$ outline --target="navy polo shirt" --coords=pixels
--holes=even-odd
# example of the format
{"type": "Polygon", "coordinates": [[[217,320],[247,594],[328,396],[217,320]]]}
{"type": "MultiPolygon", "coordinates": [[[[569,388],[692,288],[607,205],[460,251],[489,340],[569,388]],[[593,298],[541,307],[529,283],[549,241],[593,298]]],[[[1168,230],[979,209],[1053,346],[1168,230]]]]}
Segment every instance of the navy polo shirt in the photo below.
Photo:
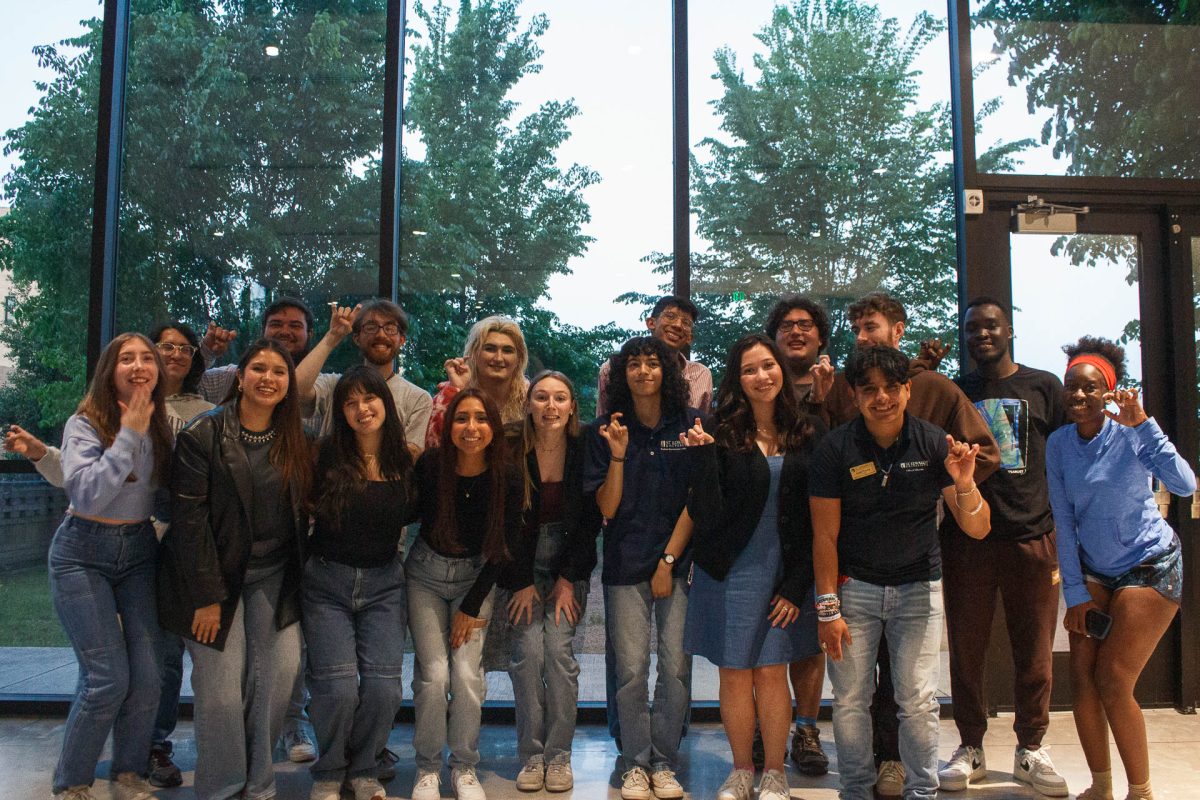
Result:
{"type": "Polygon", "coordinates": [[[948,450],[943,429],[906,413],[900,436],[890,448],[881,448],[874,440],[861,416],[829,433],[818,446],[809,474],[809,496],[841,499],[841,516],[838,543],[839,572],[856,579],[886,587],[941,578],[936,506],[944,488],[954,483],[944,465],[948,450]]]}
{"type": "MultiPolygon", "coordinates": [[[[622,494],[616,515],[609,520],[604,532],[602,582],[607,585],[633,585],[650,580],[687,501],[690,479],[689,460],[679,435],[689,429],[700,413],[691,409],[686,414],[664,415],[654,428],[645,427],[632,413],[624,415],[621,422],[629,428],[629,439],[624,466],[622,494]]],[[[607,475],[610,458],[608,443],[599,435],[599,428],[609,422],[608,414],[597,418],[587,426],[585,433],[584,490],[592,493],[602,485],[607,475]]],[[[691,551],[690,544],[675,565],[675,575],[686,575],[690,565],[691,551]]]]}

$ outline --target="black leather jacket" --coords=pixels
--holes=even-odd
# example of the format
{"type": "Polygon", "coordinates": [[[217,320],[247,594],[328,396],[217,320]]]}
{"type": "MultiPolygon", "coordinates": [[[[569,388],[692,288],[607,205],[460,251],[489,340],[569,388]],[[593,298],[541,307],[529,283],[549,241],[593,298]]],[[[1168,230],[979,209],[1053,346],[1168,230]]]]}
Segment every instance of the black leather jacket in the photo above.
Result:
{"type": "MultiPolygon", "coordinates": [[[[241,593],[252,546],[251,515],[254,476],[240,438],[241,428],[235,405],[220,406],[197,417],[176,439],[171,487],[172,522],[160,549],[157,579],[159,621],[162,628],[194,641],[191,628],[195,610],[219,602],[221,606],[220,628],[212,646],[222,651],[241,593]]],[[[276,606],[276,629],[281,629],[300,620],[299,587],[309,520],[295,486],[291,487],[295,544],[289,553],[281,595],[276,606]]]]}

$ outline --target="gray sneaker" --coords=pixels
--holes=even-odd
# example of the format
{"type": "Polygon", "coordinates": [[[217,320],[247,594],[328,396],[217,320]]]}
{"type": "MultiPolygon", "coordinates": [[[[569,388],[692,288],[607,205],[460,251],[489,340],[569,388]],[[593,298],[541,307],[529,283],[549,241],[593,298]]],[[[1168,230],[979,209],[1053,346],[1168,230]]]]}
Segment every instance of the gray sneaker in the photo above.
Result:
{"type": "Polygon", "coordinates": [[[746,769],[733,769],[729,774],[719,789],[717,795],[717,800],[750,800],[753,790],[754,773],[746,769]]]}
{"type": "Polygon", "coordinates": [[[340,800],[342,781],[336,780],[319,780],[314,782],[309,795],[309,800],[340,800]]]}
{"type": "Polygon", "coordinates": [[[350,779],[350,784],[355,800],[387,800],[386,790],[379,781],[372,777],[366,776],[361,776],[350,779]]]}
{"type": "Polygon", "coordinates": [[[545,768],[543,756],[534,756],[527,761],[518,774],[515,782],[518,790],[528,792],[541,791],[545,782],[545,768]]]}
{"type": "Polygon", "coordinates": [[[411,794],[412,800],[441,800],[440,783],[439,773],[435,771],[426,772],[418,771],[411,794]]]}
{"type": "Polygon", "coordinates": [[[305,730],[301,727],[294,730],[285,732],[281,737],[282,746],[290,761],[297,763],[302,763],[316,760],[317,756],[316,748],[305,730]]]}
{"type": "Polygon", "coordinates": [[[118,774],[112,784],[112,794],[113,800],[157,800],[153,788],[143,777],[132,772],[118,774]]]}
{"type": "Polygon", "coordinates": [[[550,792],[563,792],[570,791],[573,787],[573,771],[569,762],[552,762],[547,766],[545,776],[545,789],[550,792]]]}

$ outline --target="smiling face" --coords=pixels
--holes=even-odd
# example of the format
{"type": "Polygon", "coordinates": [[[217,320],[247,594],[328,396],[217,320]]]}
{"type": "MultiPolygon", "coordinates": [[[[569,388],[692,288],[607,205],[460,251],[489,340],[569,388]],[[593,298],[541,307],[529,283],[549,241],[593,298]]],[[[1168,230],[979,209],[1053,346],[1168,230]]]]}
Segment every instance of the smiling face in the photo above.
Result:
{"type": "Polygon", "coordinates": [[[165,328],[160,335],[155,345],[174,345],[171,353],[159,348],[159,352],[163,365],[164,376],[171,382],[177,382],[182,383],[191,369],[195,353],[185,353],[181,348],[192,348],[191,342],[180,332],[172,328],[165,328]]]}
{"type": "Polygon", "coordinates": [[[892,425],[902,420],[910,394],[910,384],[889,380],[878,368],[872,368],[866,372],[866,384],[853,387],[855,403],[867,424],[892,425]]]}
{"type": "Polygon", "coordinates": [[[453,445],[463,454],[472,455],[483,453],[491,443],[494,435],[483,402],[475,397],[468,397],[459,404],[451,421],[450,439],[453,445]]]}
{"type": "Polygon", "coordinates": [[[1013,335],[1013,330],[1001,309],[995,305],[985,304],[971,307],[967,310],[963,324],[968,352],[978,365],[983,365],[995,363],[1003,359],[1009,352],[1013,335]]]}
{"type": "Polygon", "coordinates": [[[361,436],[373,434],[382,430],[386,414],[384,401],[377,395],[365,392],[361,389],[353,389],[348,395],[342,407],[342,411],[349,426],[354,433],[361,436]]]}
{"type": "Polygon", "coordinates": [[[402,334],[396,320],[386,314],[371,310],[362,320],[354,340],[365,360],[375,366],[391,364],[397,356],[407,338],[402,334]]]}
{"type": "Polygon", "coordinates": [[[1093,424],[1102,419],[1105,406],[1104,395],[1109,391],[1106,379],[1098,368],[1089,364],[1076,364],[1064,375],[1064,400],[1068,419],[1078,425],[1093,424]]]}
{"type": "Polygon", "coordinates": [[[154,352],[139,338],[131,338],[122,345],[118,353],[112,380],[114,392],[120,402],[128,403],[135,390],[144,388],[148,391],[153,391],[158,379],[158,369],[154,352]]]}
{"type": "Polygon", "coordinates": [[[272,409],[284,399],[289,389],[288,366],[281,355],[269,349],[260,351],[252,357],[238,377],[242,393],[242,402],[261,407],[272,409]]]}
{"type": "Polygon", "coordinates": [[[633,397],[655,397],[661,392],[663,379],[663,368],[657,355],[648,354],[646,355],[633,355],[628,358],[625,371],[628,386],[633,397]]]}
{"type": "Polygon", "coordinates": [[[293,306],[284,306],[272,314],[264,321],[263,336],[278,342],[288,350],[294,361],[299,362],[302,358],[307,348],[309,333],[305,315],[300,309],[293,306]]]}
{"type": "Polygon", "coordinates": [[[851,322],[851,330],[854,335],[858,347],[884,346],[897,348],[905,328],[904,322],[890,323],[885,315],[877,311],[869,311],[851,322]]]}
{"type": "Polygon", "coordinates": [[[557,433],[565,430],[572,414],[576,413],[576,405],[569,387],[561,380],[551,376],[541,380],[531,390],[528,403],[528,410],[535,429],[540,433],[557,433]]]}
{"type": "Polygon", "coordinates": [[[670,306],[661,311],[657,317],[651,317],[646,320],[646,325],[654,337],[659,339],[674,350],[681,350],[687,347],[693,340],[693,329],[694,321],[691,316],[676,306],[670,306]]]}
{"type": "Polygon", "coordinates": [[[512,338],[504,333],[493,331],[485,336],[475,361],[476,376],[495,381],[509,381],[515,377],[520,358],[518,349],[512,338]]]}
{"type": "Polygon", "coordinates": [[[752,402],[771,402],[778,396],[783,384],[783,372],[781,366],[767,347],[758,343],[745,351],[742,356],[739,377],[741,387],[747,398],[752,402]]]}
{"type": "Polygon", "coordinates": [[[777,328],[775,342],[788,360],[803,369],[807,369],[816,363],[821,345],[820,337],[814,320],[809,312],[798,307],[788,312],[777,328]]]}

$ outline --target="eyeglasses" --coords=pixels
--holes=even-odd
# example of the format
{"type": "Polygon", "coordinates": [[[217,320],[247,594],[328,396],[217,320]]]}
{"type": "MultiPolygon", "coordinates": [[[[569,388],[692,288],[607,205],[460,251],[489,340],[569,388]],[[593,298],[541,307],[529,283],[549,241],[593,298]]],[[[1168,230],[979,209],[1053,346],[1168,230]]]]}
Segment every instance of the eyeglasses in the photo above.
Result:
{"type": "Polygon", "coordinates": [[[803,332],[810,332],[815,329],[815,322],[810,319],[805,320],[785,320],[779,323],[778,327],[778,331],[785,334],[790,333],[793,329],[797,329],[803,332]]]}
{"type": "Polygon", "coordinates": [[[683,314],[673,311],[667,311],[660,314],[658,319],[667,324],[675,324],[689,330],[693,328],[693,320],[689,315],[683,314]]]}
{"type": "Polygon", "coordinates": [[[373,322],[368,322],[361,325],[360,332],[372,337],[382,331],[389,336],[396,336],[400,334],[400,327],[395,323],[390,323],[383,325],[373,322]]]}
{"type": "Polygon", "coordinates": [[[179,345],[168,342],[161,342],[156,344],[156,348],[164,355],[172,355],[177,351],[181,353],[186,357],[191,358],[198,350],[198,348],[189,344],[179,345]]]}

